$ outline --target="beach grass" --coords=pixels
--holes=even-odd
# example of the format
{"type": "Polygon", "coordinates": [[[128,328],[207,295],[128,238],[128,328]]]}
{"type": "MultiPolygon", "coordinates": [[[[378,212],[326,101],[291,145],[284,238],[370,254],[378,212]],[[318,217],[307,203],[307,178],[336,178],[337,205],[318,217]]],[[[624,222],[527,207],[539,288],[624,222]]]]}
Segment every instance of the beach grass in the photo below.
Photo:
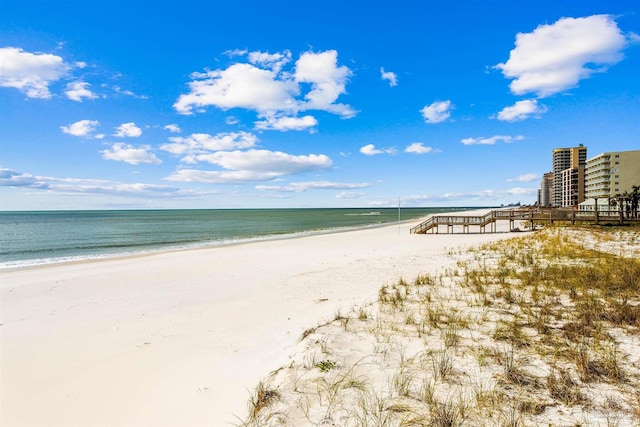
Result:
{"type": "Polygon", "coordinates": [[[334,315],[334,319],[305,331],[288,366],[277,370],[260,383],[250,401],[248,414],[241,425],[254,426],[428,426],[488,425],[492,426],[597,425],[640,426],[640,234],[637,228],[593,228],[547,227],[543,230],[464,251],[449,250],[449,264],[411,280],[403,279],[381,286],[376,302],[334,315]]]}

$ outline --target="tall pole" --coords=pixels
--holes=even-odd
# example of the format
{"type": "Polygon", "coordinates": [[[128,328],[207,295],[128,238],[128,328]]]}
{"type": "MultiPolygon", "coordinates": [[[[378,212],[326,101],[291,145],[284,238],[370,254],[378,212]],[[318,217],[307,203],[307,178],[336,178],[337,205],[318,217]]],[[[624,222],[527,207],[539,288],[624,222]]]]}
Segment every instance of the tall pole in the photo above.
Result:
{"type": "Polygon", "coordinates": [[[401,218],[400,207],[400,195],[398,198],[398,234],[400,234],[400,222],[401,218]]]}

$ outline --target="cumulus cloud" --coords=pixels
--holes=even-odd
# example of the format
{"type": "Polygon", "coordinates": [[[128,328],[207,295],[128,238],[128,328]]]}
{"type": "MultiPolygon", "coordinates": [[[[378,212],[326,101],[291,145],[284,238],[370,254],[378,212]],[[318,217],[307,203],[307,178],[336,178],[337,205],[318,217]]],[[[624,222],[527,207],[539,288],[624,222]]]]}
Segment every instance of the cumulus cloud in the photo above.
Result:
{"type": "Polygon", "coordinates": [[[65,94],[70,99],[81,103],[83,98],[90,99],[96,99],[99,97],[87,88],[91,86],[89,83],[81,81],[76,81],[67,84],[65,94]]]}
{"type": "Polygon", "coordinates": [[[506,143],[510,143],[516,141],[524,140],[524,136],[520,135],[516,136],[498,135],[486,138],[485,137],[471,138],[473,137],[463,139],[461,140],[462,144],[467,145],[494,145],[495,143],[500,141],[506,143]]]}
{"type": "MultiPolygon", "coordinates": [[[[349,105],[337,103],[338,97],[346,92],[346,85],[352,73],[348,67],[337,65],[337,52],[333,50],[321,52],[304,52],[296,62],[292,70],[285,72],[281,68],[289,62],[291,55],[289,51],[273,54],[258,52],[249,52],[249,63],[238,62],[227,68],[191,74],[192,81],[188,83],[189,92],[180,96],[174,104],[174,109],[180,114],[191,114],[202,111],[210,105],[222,109],[241,108],[255,111],[259,118],[268,120],[256,122],[263,126],[274,118],[295,117],[298,112],[312,110],[327,111],[345,118],[353,117],[356,113],[349,105]]],[[[296,125],[290,129],[299,129],[296,125]]]]}
{"type": "Polygon", "coordinates": [[[256,129],[263,130],[277,130],[281,131],[294,130],[303,130],[312,128],[317,126],[318,122],[312,115],[307,115],[302,117],[281,117],[277,118],[273,117],[269,117],[262,121],[255,122],[256,129]]]}
{"type": "Polygon", "coordinates": [[[208,171],[189,169],[180,169],[165,179],[172,181],[216,183],[255,182],[268,181],[284,176],[329,169],[332,165],[331,159],[325,155],[312,154],[308,155],[293,155],[276,151],[250,149],[246,151],[221,151],[206,155],[198,155],[198,160],[217,165],[226,170],[208,171]]]}
{"type": "Polygon", "coordinates": [[[519,33],[516,37],[515,47],[510,53],[508,61],[495,65],[506,77],[513,80],[510,85],[511,91],[517,95],[533,93],[540,97],[546,97],[577,86],[578,82],[598,72],[604,72],[610,66],[617,63],[623,58],[622,51],[628,41],[619,28],[613,17],[609,15],[594,15],[581,18],[563,18],[552,24],[540,25],[532,33],[519,33]]]}
{"type": "Polygon", "coordinates": [[[404,151],[407,153],[418,154],[425,154],[435,152],[435,150],[431,147],[426,146],[421,142],[415,142],[406,147],[404,151]]]}
{"type": "Polygon", "coordinates": [[[22,48],[8,47],[0,48],[0,87],[5,87],[16,88],[30,98],[36,98],[47,99],[51,98],[49,86],[66,75],[72,67],[68,64],[59,56],[51,54],[25,52],[22,48]]]}
{"type": "Polygon", "coordinates": [[[142,131],[140,128],[136,126],[134,122],[125,123],[120,125],[116,130],[113,136],[120,137],[134,137],[136,138],[142,135],[142,131]]]}
{"type": "Polygon", "coordinates": [[[87,137],[91,135],[99,124],[98,120],[80,120],[69,125],[60,127],[63,132],[74,136],[83,137],[87,137]]]}
{"type": "Polygon", "coordinates": [[[150,152],[151,148],[150,146],[146,145],[135,147],[131,145],[120,142],[117,142],[112,145],[110,149],[101,151],[104,159],[124,162],[135,165],[140,164],[159,164],[163,162],[150,152]]]}
{"type": "Polygon", "coordinates": [[[327,111],[349,119],[357,114],[349,105],[334,103],[340,95],[346,93],[346,86],[348,79],[353,73],[347,66],[337,66],[337,51],[329,50],[321,53],[307,52],[302,54],[296,63],[295,74],[295,80],[299,83],[311,83],[311,89],[305,96],[306,102],[300,104],[300,110],[318,110],[327,111]]]}
{"type": "Polygon", "coordinates": [[[180,133],[181,131],[180,127],[178,125],[174,124],[165,125],[163,129],[167,130],[173,133],[180,133]]]}
{"type": "Polygon", "coordinates": [[[207,106],[215,106],[221,109],[242,108],[257,111],[260,115],[271,114],[277,111],[291,111],[295,109],[297,103],[294,97],[298,92],[298,87],[293,80],[278,79],[278,75],[274,71],[262,69],[250,64],[238,63],[231,66],[224,70],[216,70],[203,73],[194,73],[190,76],[194,79],[188,84],[190,92],[179,97],[174,106],[177,112],[183,114],[192,114],[194,109],[200,109],[207,106]]]}
{"type": "Polygon", "coordinates": [[[392,72],[389,72],[385,71],[383,67],[380,68],[381,77],[384,81],[385,80],[389,81],[389,86],[393,87],[397,86],[397,77],[396,73],[392,72]]]}
{"type": "Polygon", "coordinates": [[[262,191],[279,192],[305,192],[311,190],[343,190],[365,188],[372,186],[368,183],[345,183],[325,181],[313,181],[309,182],[296,182],[285,185],[272,185],[274,186],[260,185],[256,186],[255,188],[262,191]]]}
{"type": "Polygon", "coordinates": [[[392,147],[383,149],[377,149],[374,144],[369,144],[360,148],[360,152],[365,155],[370,156],[381,154],[389,154],[393,155],[397,153],[396,149],[392,147]]]}
{"type": "Polygon", "coordinates": [[[228,133],[221,133],[214,135],[199,133],[193,134],[187,137],[172,137],[168,139],[172,142],[165,144],[160,147],[161,150],[166,151],[172,154],[182,156],[182,161],[188,163],[194,163],[200,160],[202,156],[216,151],[233,150],[254,147],[258,140],[256,136],[247,132],[232,132],[228,133]]]}
{"type": "Polygon", "coordinates": [[[536,180],[540,177],[537,173],[527,173],[514,178],[506,180],[509,182],[515,182],[513,181],[520,182],[528,182],[536,180]]]}
{"type": "Polygon", "coordinates": [[[216,164],[226,169],[259,171],[283,175],[314,171],[329,168],[332,164],[331,160],[325,155],[318,155],[314,154],[306,155],[293,155],[278,151],[260,150],[253,149],[245,151],[236,150],[216,152],[202,157],[202,160],[206,161],[212,164],[216,164]]]}
{"type": "Polygon", "coordinates": [[[544,105],[538,103],[538,100],[532,99],[528,100],[517,101],[513,106],[506,107],[497,114],[498,120],[512,122],[524,120],[532,116],[538,118],[548,110],[544,105]]]}
{"type": "Polygon", "coordinates": [[[448,119],[451,115],[451,111],[454,107],[449,99],[445,101],[437,101],[431,104],[424,107],[420,112],[421,112],[426,123],[430,123],[433,124],[442,122],[448,119]]]}

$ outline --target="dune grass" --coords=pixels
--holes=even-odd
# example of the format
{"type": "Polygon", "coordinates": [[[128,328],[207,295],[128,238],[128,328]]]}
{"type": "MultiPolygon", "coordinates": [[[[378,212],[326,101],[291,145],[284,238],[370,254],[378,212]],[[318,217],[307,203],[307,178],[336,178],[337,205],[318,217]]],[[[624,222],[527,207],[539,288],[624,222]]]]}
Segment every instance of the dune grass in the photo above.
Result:
{"type": "Polygon", "coordinates": [[[440,272],[382,286],[376,302],[337,316],[331,321],[305,331],[291,365],[274,372],[256,390],[249,403],[248,415],[241,426],[451,426],[474,425],[505,426],[579,425],[584,426],[640,426],[640,229],[583,229],[550,227],[535,233],[482,246],[470,251],[450,251],[450,265],[443,265],[440,272]]]}

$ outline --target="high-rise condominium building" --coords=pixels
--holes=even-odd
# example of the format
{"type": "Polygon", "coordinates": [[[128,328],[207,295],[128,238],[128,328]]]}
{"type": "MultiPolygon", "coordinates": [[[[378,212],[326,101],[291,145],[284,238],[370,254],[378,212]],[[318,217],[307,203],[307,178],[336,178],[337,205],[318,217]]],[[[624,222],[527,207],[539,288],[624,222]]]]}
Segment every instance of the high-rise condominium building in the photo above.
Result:
{"type": "Polygon", "coordinates": [[[585,195],[587,199],[600,198],[607,198],[627,192],[631,192],[633,186],[640,186],[640,150],[632,150],[634,151],[611,152],[606,152],[598,155],[586,161],[585,184],[586,193],[585,195]]]}
{"type": "Polygon", "coordinates": [[[543,176],[540,189],[538,202],[540,206],[547,207],[552,206],[553,194],[553,172],[546,172],[543,176]]]}
{"type": "Polygon", "coordinates": [[[587,151],[587,148],[581,144],[579,147],[565,148],[557,148],[552,151],[553,155],[553,193],[552,206],[561,207],[575,206],[584,200],[585,195],[584,188],[585,181],[584,181],[587,151]]]}

